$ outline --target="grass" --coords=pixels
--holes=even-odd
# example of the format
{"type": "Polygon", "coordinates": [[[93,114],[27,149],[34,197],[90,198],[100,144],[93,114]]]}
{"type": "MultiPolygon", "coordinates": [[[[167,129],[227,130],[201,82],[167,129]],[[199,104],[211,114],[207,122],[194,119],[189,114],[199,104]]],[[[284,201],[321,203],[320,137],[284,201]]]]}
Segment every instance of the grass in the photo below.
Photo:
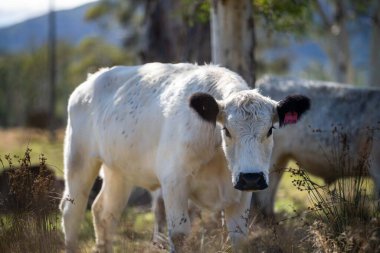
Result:
{"type": "MultiPolygon", "coordinates": [[[[294,209],[305,210],[309,205],[308,201],[308,196],[307,192],[301,191],[297,191],[297,188],[292,184],[293,178],[291,173],[284,171],[279,187],[279,189],[276,194],[275,211],[277,213],[281,213],[292,214],[294,209]]],[[[286,167],[287,168],[297,169],[298,165],[294,161],[290,161],[286,167]]],[[[322,182],[323,180],[315,176],[311,176],[312,180],[318,182],[322,182]]]]}
{"type": "MultiPolygon", "coordinates": [[[[119,223],[118,230],[114,239],[114,252],[166,252],[166,250],[155,246],[151,243],[153,223],[153,214],[148,210],[142,210],[138,208],[127,208],[123,214],[119,223]]],[[[91,252],[94,245],[95,245],[94,234],[94,230],[92,224],[92,216],[90,211],[86,212],[84,221],[81,227],[80,236],[79,234],[81,252],[91,252]]]]}
{"type": "MultiPolygon", "coordinates": [[[[379,212],[368,203],[373,203],[368,194],[373,186],[368,179],[358,177],[341,180],[330,186],[324,186],[323,181],[306,173],[292,161],[285,172],[277,193],[275,207],[278,223],[271,224],[259,223],[252,224],[247,252],[380,252],[380,225],[379,212]]],[[[34,209],[28,209],[18,213],[0,214],[0,252],[60,252],[63,248],[63,237],[60,226],[61,218],[59,212],[55,211],[43,216],[37,215],[34,209]]],[[[24,129],[0,130],[0,157],[4,160],[5,155],[10,154],[23,158],[26,147],[31,148],[29,161],[20,160],[21,163],[34,164],[41,162],[38,158],[42,152],[47,159],[46,163],[55,170],[58,175],[62,175],[62,150],[63,130],[57,131],[57,141],[50,141],[48,133],[36,130],[24,129]]],[[[148,209],[134,208],[127,208],[120,221],[114,242],[115,252],[167,252],[168,247],[167,243],[153,245],[151,241],[153,226],[153,215],[148,209]]],[[[184,252],[232,252],[226,230],[214,216],[207,212],[202,212],[202,218],[198,218],[193,222],[191,234],[186,243],[184,252]]],[[[87,210],[80,232],[80,247],[82,252],[91,252],[94,245],[94,233],[91,213],[87,210]]],[[[22,188],[22,192],[34,191],[30,185],[28,189],[22,188]]],[[[12,163],[17,164],[17,158],[12,163]]],[[[24,187],[28,184],[20,184],[24,187]]]]}

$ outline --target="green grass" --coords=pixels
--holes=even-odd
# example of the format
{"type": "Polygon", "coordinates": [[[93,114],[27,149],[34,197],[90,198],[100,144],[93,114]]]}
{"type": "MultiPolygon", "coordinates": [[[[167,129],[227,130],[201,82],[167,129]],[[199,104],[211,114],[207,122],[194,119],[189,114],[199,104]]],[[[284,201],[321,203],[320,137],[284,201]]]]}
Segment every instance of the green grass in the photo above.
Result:
{"type": "MultiPolygon", "coordinates": [[[[283,174],[277,193],[276,192],[275,212],[283,212],[287,214],[293,213],[293,210],[306,210],[310,203],[309,203],[308,199],[308,195],[306,191],[298,191],[296,187],[292,183],[293,177],[291,177],[291,173],[285,171],[283,174]]],[[[288,168],[294,168],[294,169],[298,168],[295,162],[291,161],[285,166],[288,168]]],[[[314,181],[319,183],[323,183],[323,180],[314,176],[310,176],[314,181]]]]}
{"type": "MultiPolygon", "coordinates": [[[[167,252],[154,246],[151,241],[153,225],[153,214],[148,210],[141,210],[138,208],[127,208],[121,217],[114,241],[114,252],[167,252]]],[[[80,247],[82,252],[91,252],[93,247],[95,244],[95,236],[92,221],[92,216],[90,211],[87,211],[85,215],[84,222],[82,223],[79,236],[80,240],[80,247]]]]}

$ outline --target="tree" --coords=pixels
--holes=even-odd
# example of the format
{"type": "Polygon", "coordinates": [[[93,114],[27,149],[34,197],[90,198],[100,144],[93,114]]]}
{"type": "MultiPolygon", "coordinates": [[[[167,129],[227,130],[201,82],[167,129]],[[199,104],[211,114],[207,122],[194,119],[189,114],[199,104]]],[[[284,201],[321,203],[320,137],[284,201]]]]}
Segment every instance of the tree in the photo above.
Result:
{"type": "Polygon", "coordinates": [[[380,87],[380,2],[376,0],[373,4],[372,8],[373,12],[370,17],[372,22],[372,26],[370,50],[369,73],[368,85],[371,86],[375,86],[380,87]]]}
{"type": "MultiPolygon", "coordinates": [[[[158,61],[170,62],[187,61],[208,62],[209,57],[207,53],[211,51],[213,62],[229,68],[239,73],[253,87],[258,71],[268,72],[267,66],[260,57],[263,45],[267,47],[274,40],[282,36],[263,37],[263,33],[288,34],[281,38],[287,37],[308,39],[312,38],[317,41],[325,52],[331,64],[332,74],[333,80],[345,83],[355,83],[358,79],[357,71],[354,67],[353,41],[356,35],[357,24],[361,22],[361,28],[364,19],[371,19],[371,45],[369,77],[369,83],[373,85],[380,83],[379,69],[380,61],[379,0],[313,0],[309,1],[299,0],[284,0],[280,1],[266,0],[199,0],[195,1],[187,0],[147,0],[139,1],[135,0],[123,1],[102,0],[100,4],[101,8],[94,12],[93,17],[108,15],[116,16],[122,26],[128,27],[129,31],[134,29],[133,36],[129,32],[125,43],[126,47],[135,51],[138,46],[141,62],[158,61]],[[204,25],[211,16],[211,42],[209,45],[207,27],[204,25]],[[198,24],[197,19],[201,15],[202,25],[198,24]],[[256,40],[257,32],[261,32],[260,37],[256,40]]],[[[286,69],[288,60],[284,57],[278,65],[281,69],[286,69]]]]}
{"type": "Polygon", "coordinates": [[[354,66],[353,42],[358,35],[362,37],[364,29],[371,29],[371,35],[369,47],[369,58],[368,85],[373,86],[380,85],[380,52],[380,2],[377,0],[314,0],[310,1],[290,0],[279,1],[267,0],[254,0],[256,10],[263,15],[264,19],[269,21],[266,27],[273,27],[275,31],[288,32],[301,38],[311,38],[319,43],[324,50],[332,66],[333,73],[333,77],[336,81],[344,83],[356,83],[358,79],[357,72],[354,66]]]}
{"type": "Polygon", "coordinates": [[[124,47],[137,52],[141,62],[149,62],[153,61],[170,62],[187,61],[210,62],[210,46],[208,42],[210,35],[210,28],[206,21],[208,20],[205,7],[208,6],[206,1],[176,0],[143,0],[139,1],[135,0],[123,1],[122,0],[114,1],[103,0],[91,10],[88,13],[87,18],[91,20],[99,20],[103,17],[109,15],[117,19],[121,26],[128,28],[129,31],[124,38],[124,47]],[[195,18],[196,15],[203,22],[193,22],[195,18]]]}
{"type": "MultiPolygon", "coordinates": [[[[281,1],[263,0],[217,0],[213,1],[205,0],[182,0],[178,1],[170,0],[114,1],[104,0],[88,12],[87,18],[94,20],[100,20],[105,16],[117,19],[121,26],[126,27],[129,32],[125,39],[125,47],[133,51],[139,51],[139,55],[142,62],[159,61],[170,62],[183,61],[210,62],[210,52],[212,51],[213,62],[229,68],[237,72],[245,78],[249,85],[253,87],[258,71],[269,66],[277,72],[286,69],[288,65],[286,59],[282,58],[274,64],[269,64],[261,59],[256,63],[255,21],[266,19],[266,25],[270,24],[276,29],[289,29],[299,30],[299,25],[305,23],[298,18],[303,16],[304,4],[299,0],[285,0],[281,1]],[[213,39],[210,44],[210,34],[213,39]],[[209,20],[212,25],[210,30],[209,20]],[[275,17],[273,20],[269,16],[275,17]]],[[[260,49],[268,47],[270,38],[267,36],[260,49]]]]}
{"type": "Polygon", "coordinates": [[[315,7],[322,25],[319,27],[325,36],[323,37],[327,43],[322,43],[333,65],[337,82],[344,83],[354,83],[354,72],[350,48],[350,36],[347,25],[348,13],[349,8],[347,1],[341,0],[337,0],[332,2],[328,2],[323,0],[315,0],[315,7]]]}
{"type": "Polygon", "coordinates": [[[228,68],[240,74],[253,89],[256,77],[255,79],[255,58],[254,54],[255,44],[255,33],[252,0],[217,0],[212,1],[211,16],[211,29],[212,61],[228,68]]]}

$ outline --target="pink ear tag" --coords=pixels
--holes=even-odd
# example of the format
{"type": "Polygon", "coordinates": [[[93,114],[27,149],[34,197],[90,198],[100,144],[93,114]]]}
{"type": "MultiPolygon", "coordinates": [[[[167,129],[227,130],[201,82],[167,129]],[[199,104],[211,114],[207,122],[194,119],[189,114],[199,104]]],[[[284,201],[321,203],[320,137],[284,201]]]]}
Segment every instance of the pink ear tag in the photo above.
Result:
{"type": "Polygon", "coordinates": [[[298,115],[297,112],[287,112],[285,115],[284,120],[284,124],[292,124],[296,123],[298,119],[298,115]]]}

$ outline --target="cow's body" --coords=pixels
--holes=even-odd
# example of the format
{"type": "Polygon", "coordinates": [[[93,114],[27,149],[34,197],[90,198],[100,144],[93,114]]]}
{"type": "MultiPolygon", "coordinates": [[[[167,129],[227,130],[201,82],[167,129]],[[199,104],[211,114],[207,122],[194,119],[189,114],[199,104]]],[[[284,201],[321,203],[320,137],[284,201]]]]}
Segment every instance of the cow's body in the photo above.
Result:
{"type": "Polygon", "coordinates": [[[274,132],[274,140],[276,144],[272,154],[272,164],[269,188],[262,192],[255,194],[253,201],[254,205],[260,204],[254,201],[260,201],[261,207],[266,215],[273,216],[274,197],[284,168],[290,159],[294,159],[305,170],[324,179],[328,184],[343,176],[356,176],[360,171],[354,169],[350,171],[337,169],[338,157],[343,158],[343,149],[340,137],[347,136],[347,146],[349,150],[348,159],[353,167],[368,149],[370,165],[370,175],[374,180],[377,194],[380,194],[380,109],[380,90],[358,88],[353,86],[317,81],[312,81],[284,78],[271,78],[267,77],[258,81],[257,86],[261,93],[275,99],[294,93],[298,93],[308,96],[312,102],[311,110],[298,125],[274,132]],[[366,140],[373,134],[373,142],[366,140]],[[366,147],[370,143],[373,147],[366,147]]]}
{"type": "MultiPolygon", "coordinates": [[[[140,66],[128,67],[116,67],[100,71],[91,76],[74,91],[69,100],[68,121],[65,142],[65,197],[62,202],[63,225],[67,250],[75,249],[77,241],[77,233],[90,187],[103,163],[104,181],[102,189],[93,206],[97,250],[102,251],[112,251],[112,235],[133,186],[140,186],[150,190],[162,187],[167,213],[169,236],[172,251],[181,245],[181,238],[189,232],[190,226],[187,204],[189,198],[202,207],[214,210],[224,209],[231,238],[234,245],[246,234],[248,229],[247,219],[251,193],[240,190],[264,189],[267,185],[269,162],[273,141],[271,134],[267,134],[275,120],[276,109],[281,111],[282,105],[295,105],[297,98],[278,103],[249,89],[246,83],[236,74],[224,68],[213,66],[200,66],[189,64],[167,64],[153,63],[140,66]],[[219,123],[225,126],[223,134],[219,123]],[[234,136],[230,136],[226,125],[234,136]]],[[[306,103],[300,114],[308,108],[308,100],[301,98],[306,103]]]]}

